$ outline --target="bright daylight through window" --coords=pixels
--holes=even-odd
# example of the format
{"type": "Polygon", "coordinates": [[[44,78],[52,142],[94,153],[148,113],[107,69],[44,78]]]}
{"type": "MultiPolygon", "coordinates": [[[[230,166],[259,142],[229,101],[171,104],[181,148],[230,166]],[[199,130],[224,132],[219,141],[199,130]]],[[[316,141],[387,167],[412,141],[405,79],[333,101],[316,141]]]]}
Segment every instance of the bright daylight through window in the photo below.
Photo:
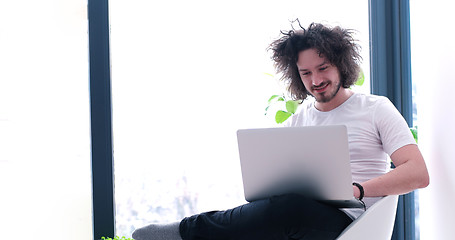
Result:
{"type": "Polygon", "coordinates": [[[369,92],[368,1],[282,1],[278,2],[266,1],[175,1],[161,2],[132,0],[127,2],[112,0],[110,4],[113,117],[116,213],[117,235],[130,237],[133,230],[148,223],[174,221],[197,212],[229,208],[244,203],[235,131],[241,128],[276,126],[272,116],[264,116],[267,101],[272,95],[284,93],[275,76],[270,58],[266,50],[268,44],[279,36],[280,30],[290,30],[290,21],[298,17],[304,27],[315,21],[357,30],[356,37],[362,46],[363,68],[367,82],[358,91],[369,92]]]}

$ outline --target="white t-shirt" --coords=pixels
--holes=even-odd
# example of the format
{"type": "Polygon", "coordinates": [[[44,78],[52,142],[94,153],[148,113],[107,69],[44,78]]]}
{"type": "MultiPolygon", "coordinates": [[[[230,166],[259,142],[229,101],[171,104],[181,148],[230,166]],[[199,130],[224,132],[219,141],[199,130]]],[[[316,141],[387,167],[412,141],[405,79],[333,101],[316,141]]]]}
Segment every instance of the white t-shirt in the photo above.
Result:
{"type": "MultiPolygon", "coordinates": [[[[360,183],[384,174],[390,170],[390,161],[388,157],[396,150],[406,145],[415,144],[415,141],[409,128],[406,122],[394,105],[386,97],[356,93],[342,104],[333,110],[326,112],[319,111],[314,106],[314,101],[304,101],[299,111],[284,124],[289,127],[296,126],[335,125],[346,125],[348,132],[348,138],[351,163],[352,177],[354,182],[360,183]]],[[[341,209],[353,218],[357,218],[364,211],[361,209],[341,209]]],[[[374,204],[379,198],[363,198],[367,208],[374,204]]]]}

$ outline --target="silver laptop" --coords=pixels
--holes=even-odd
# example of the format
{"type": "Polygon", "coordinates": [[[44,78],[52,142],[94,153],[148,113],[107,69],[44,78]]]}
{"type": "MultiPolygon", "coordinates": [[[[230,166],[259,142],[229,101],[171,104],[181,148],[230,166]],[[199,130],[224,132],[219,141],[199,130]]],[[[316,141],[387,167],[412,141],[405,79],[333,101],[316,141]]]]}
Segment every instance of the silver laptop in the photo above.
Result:
{"type": "Polygon", "coordinates": [[[363,207],[360,201],[353,197],[351,169],[346,125],[332,125],[330,126],[293,127],[250,129],[241,129],[237,131],[238,143],[245,197],[248,202],[289,193],[296,193],[340,207],[363,207]]]}

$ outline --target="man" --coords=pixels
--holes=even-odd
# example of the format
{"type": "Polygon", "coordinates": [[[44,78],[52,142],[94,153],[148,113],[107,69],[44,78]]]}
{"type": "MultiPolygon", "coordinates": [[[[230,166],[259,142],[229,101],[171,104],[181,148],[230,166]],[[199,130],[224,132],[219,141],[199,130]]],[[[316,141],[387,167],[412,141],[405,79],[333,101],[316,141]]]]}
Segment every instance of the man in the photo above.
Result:
{"type": "MultiPolygon", "coordinates": [[[[355,83],[359,73],[359,48],[352,37],[350,31],[338,27],[332,28],[319,24],[311,24],[308,28],[284,33],[281,38],[273,42],[270,46],[277,71],[283,75],[282,79],[287,82],[291,96],[296,99],[305,100],[309,94],[315,101],[304,101],[300,111],[288,121],[287,126],[335,125],[346,124],[348,131],[352,174],[354,182],[353,189],[354,196],[364,200],[367,208],[376,202],[382,196],[407,193],[418,188],[426,187],[429,183],[429,176],[422,156],[404,120],[390,101],[383,97],[354,93],[348,88],[355,83]],[[393,171],[389,171],[388,155],[396,167],[393,171]]],[[[184,219],[180,222],[164,225],[150,225],[136,230],[133,234],[135,240],[186,239],[335,239],[353,220],[362,214],[363,209],[340,209],[294,194],[289,194],[257,201],[224,211],[216,211],[198,214],[184,219]]]]}

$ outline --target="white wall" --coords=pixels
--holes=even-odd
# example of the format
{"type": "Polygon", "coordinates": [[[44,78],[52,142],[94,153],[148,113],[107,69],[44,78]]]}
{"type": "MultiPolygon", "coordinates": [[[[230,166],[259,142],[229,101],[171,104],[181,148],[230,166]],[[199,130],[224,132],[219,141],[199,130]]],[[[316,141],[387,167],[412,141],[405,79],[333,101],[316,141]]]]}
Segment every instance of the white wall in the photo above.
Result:
{"type": "Polygon", "coordinates": [[[88,71],[87,1],[81,0],[60,1],[55,0],[0,1],[0,239],[92,240],[91,170],[90,161],[90,129],[88,71]]]}
{"type": "Polygon", "coordinates": [[[417,85],[418,122],[419,134],[419,144],[426,160],[430,174],[430,186],[420,191],[421,231],[421,239],[426,240],[436,239],[440,240],[453,239],[453,233],[455,206],[455,125],[454,88],[455,90],[454,63],[455,49],[453,41],[455,35],[452,28],[455,19],[453,11],[455,5],[452,1],[438,0],[431,1],[411,1],[412,64],[413,78],[417,85]]]}

